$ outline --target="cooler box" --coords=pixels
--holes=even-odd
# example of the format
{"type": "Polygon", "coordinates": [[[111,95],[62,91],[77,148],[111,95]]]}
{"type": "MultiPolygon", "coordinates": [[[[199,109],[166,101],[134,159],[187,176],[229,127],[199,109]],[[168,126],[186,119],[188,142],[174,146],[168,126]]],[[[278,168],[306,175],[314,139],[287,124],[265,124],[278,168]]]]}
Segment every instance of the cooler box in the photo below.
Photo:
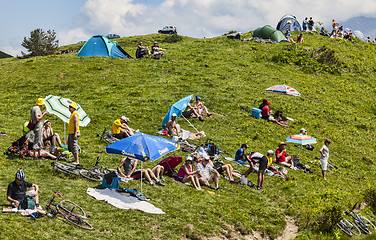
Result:
{"type": "Polygon", "coordinates": [[[252,108],[252,116],[256,118],[256,119],[260,119],[261,117],[261,110],[258,108],[252,108]]]}

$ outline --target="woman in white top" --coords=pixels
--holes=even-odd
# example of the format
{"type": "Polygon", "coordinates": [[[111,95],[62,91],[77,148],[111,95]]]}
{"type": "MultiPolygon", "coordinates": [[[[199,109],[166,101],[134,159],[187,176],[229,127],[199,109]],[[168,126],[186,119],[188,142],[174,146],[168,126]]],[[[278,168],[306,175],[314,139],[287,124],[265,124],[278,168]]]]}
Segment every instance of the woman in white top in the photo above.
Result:
{"type": "Polygon", "coordinates": [[[332,141],[330,139],[326,139],[324,142],[324,144],[320,150],[321,155],[320,159],[322,171],[322,175],[324,179],[325,181],[326,179],[326,173],[328,161],[329,155],[329,151],[328,147],[329,145],[332,141]]]}

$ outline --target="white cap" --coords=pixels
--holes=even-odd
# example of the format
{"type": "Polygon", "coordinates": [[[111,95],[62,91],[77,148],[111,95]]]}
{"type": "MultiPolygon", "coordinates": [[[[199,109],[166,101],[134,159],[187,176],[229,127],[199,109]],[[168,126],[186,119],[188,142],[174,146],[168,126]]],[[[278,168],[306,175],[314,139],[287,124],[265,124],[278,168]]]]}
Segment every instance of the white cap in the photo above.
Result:
{"type": "Polygon", "coordinates": [[[300,133],[305,133],[306,131],[306,129],[302,128],[300,129],[300,133]]]}
{"type": "Polygon", "coordinates": [[[274,151],[273,150],[269,150],[268,149],[267,154],[273,154],[274,156],[274,151]]]}
{"type": "Polygon", "coordinates": [[[174,113],[173,112],[172,117],[177,117],[177,115],[178,114],[174,113]]]}
{"type": "Polygon", "coordinates": [[[127,118],[124,116],[120,117],[121,120],[126,121],[127,118]]]}
{"type": "Polygon", "coordinates": [[[193,157],[190,155],[188,155],[186,159],[186,161],[193,161],[193,157]]]}

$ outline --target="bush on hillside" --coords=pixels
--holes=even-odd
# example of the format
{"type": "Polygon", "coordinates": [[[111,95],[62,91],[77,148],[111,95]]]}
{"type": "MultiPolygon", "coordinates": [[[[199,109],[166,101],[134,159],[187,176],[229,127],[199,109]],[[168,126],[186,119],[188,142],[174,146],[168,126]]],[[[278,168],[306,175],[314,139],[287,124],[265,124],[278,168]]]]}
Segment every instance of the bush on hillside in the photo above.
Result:
{"type": "Polygon", "coordinates": [[[275,55],[271,59],[272,61],[277,63],[294,64],[302,68],[305,73],[313,73],[317,72],[324,73],[329,73],[335,75],[341,75],[339,68],[343,65],[342,64],[335,55],[335,51],[328,48],[324,46],[317,49],[313,49],[298,47],[294,44],[286,48],[282,51],[275,55]]]}
{"type": "Polygon", "coordinates": [[[179,35],[175,33],[175,34],[170,35],[165,38],[164,41],[164,42],[171,43],[175,43],[181,41],[182,41],[183,37],[182,39],[182,36],[179,35]]]}

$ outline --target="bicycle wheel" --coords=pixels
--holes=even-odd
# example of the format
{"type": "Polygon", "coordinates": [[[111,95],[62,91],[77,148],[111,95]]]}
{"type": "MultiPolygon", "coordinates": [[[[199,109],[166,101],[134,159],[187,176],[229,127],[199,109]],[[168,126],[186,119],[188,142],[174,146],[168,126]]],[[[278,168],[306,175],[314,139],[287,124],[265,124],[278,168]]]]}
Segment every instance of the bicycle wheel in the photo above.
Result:
{"type": "Polygon", "coordinates": [[[343,220],[339,220],[341,221],[337,223],[337,226],[345,233],[350,236],[354,235],[353,234],[343,222],[343,220]]]}
{"type": "Polygon", "coordinates": [[[69,222],[75,225],[84,229],[91,230],[93,229],[93,226],[86,221],[81,217],[76,215],[76,214],[67,213],[65,214],[64,215],[65,219],[69,222]]]}
{"type": "Polygon", "coordinates": [[[101,182],[103,178],[104,174],[99,172],[94,171],[90,170],[82,169],[79,172],[79,174],[85,178],[86,178],[93,181],[101,182]]]}
{"type": "Polygon", "coordinates": [[[55,167],[60,171],[67,174],[79,175],[78,170],[77,171],[76,166],[67,164],[55,163],[54,166],[55,167]]]}
{"type": "Polygon", "coordinates": [[[374,224],[369,220],[365,217],[359,214],[358,215],[358,216],[365,224],[370,231],[375,230],[376,230],[376,228],[374,224]]]}
{"type": "Polygon", "coordinates": [[[370,234],[372,233],[370,231],[364,222],[360,221],[357,219],[355,220],[354,221],[354,222],[356,225],[361,231],[362,232],[369,235],[370,234]]]}
{"type": "Polygon", "coordinates": [[[343,223],[346,225],[349,230],[350,231],[351,231],[353,235],[357,235],[357,236],[361,235],[361,231],[356,225],[356,224],[349,220],[345,219],[343,219],[343,223]]]}
{"type": "Polygon", "coordinates": [[[68,200],[62,200],[59,205],[59,209],[60,209],[65,213],[70,214],[68,213],[74,214],[80,217],[86,218],[86,214],[84,210],[78,205],[73,202],[72,202],[68,200]]]}

